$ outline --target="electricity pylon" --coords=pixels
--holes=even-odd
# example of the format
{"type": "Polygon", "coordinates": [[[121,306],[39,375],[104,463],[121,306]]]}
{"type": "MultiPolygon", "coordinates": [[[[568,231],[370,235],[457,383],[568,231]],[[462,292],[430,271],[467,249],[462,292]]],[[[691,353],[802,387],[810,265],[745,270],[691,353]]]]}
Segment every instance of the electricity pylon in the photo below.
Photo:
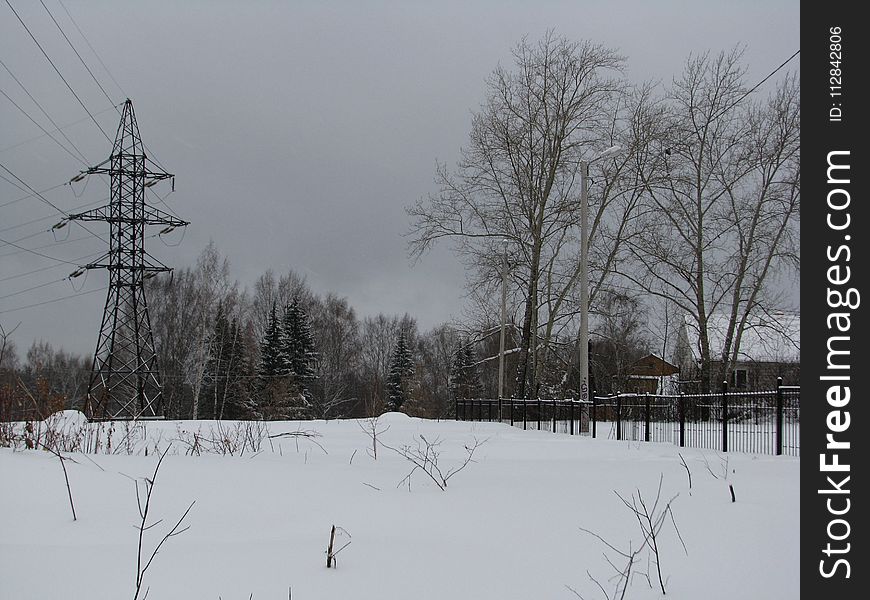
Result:
{"type": "Polygon", "coordinates": [[[109,288],[87,391],[85,411],[89,418],[100,419],[163,418],[162,386],[144,288],[144,281],[162,272],[172,271],[145,251],[145,231],[147,225],[163,225],[163,232],[190,224],[145,203],[145,189],[174,175],[165,172],[149,170],[131,100],[127,98],[110,157],[98,165],[81,172],[73,181],[95,174],[108,175],[110,179],[110,204],[87,212],[69,215],[68,220],[109,222],[110,228],[110,248],[107,254],[71,274],[75,277],[88,269],[107,269],[109,273],[109,288]]]}

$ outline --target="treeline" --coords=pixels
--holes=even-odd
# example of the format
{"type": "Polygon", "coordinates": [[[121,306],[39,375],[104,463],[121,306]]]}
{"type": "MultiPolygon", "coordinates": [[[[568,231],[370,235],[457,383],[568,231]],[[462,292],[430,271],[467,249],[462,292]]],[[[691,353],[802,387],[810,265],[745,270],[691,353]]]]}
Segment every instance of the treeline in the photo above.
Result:
{"type": "MultiPolygon", "coordinates": [[[[292,271],[279,275],[267,270],[247,289],[231,278],[229,261],[210,243],[193,267],[177,270],[173,275],[148,280],[146,292],[163,386],[163,402],[167,419],[292,419],[362,417],[393,409],[428,418],[452,418],[455,398],[497,397],[500,323],[490,323],[482,328],[447,322],[423,332],[410,314],[359,317],[346,298],[312,293],[304,278],[292,271]]],[[[0,332],[0,420],[37,418],[65,408],[83,408],[93,357],[77,355],[43,341],[35,342],[22,358],[16,350],[13,333],[0,332]]],[[[604,391],[624,380],[631,362],[647,350],[637,304],[624,296],[618,310],[601,321],[611,335],[593,345],[592,371],[604,391]]],[[[566,342],[543,371],[551,384],[541,388],[542,397],[576,397],[576,363],[572,345],[566,342]]],[[[506,343],[505,396],[516,395],[520,327],[508,322],[506,343]]]]}
{"type": "MultiPolygon", "coordinates": [[[[452,416],[454,394],[483,389],[481,374],[476,365],[457,377],[456,370],[468,366],[455,358],[467,337],[457,325],[443,324],[422,332],[411,314],[359,317],[346,298],[312,293],[304,278],[292,271],[279,275],[267,270],[247,289],[231,278],[229,261],[210,243],[193,267],[176,270],[173,275],[148,280],[146,292],[163,387],[164,410],[168,419],[267,419],[356,417],[398,409],[417,416],[440,418],[452,416]]],[[[38,417],[65,408],[83,408],[93,356],[78,356],[39,340],[22,356],[17,353],[12,332],[0,332],[0,420],[38,417]]]]}

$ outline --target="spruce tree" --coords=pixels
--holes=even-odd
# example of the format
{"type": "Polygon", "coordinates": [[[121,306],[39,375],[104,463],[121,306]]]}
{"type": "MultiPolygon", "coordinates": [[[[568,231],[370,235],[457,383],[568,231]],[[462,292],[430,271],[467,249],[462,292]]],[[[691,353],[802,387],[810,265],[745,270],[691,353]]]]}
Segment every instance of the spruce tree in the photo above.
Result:
{"type": "Polygon", "coordinates": [[[287,361],[289,372],[289,388],[291,396],[295,399],[293,406],[294,418],[309,418],[312,412],[311,401],[312,394],[310,388],[312,382],[316,379],[315,368],[317,357],[314,345],[314,340],[307,315],[297,295],[284,310],[282,321],[283,330],[282,341],[282,349],[287,361]]]}
{"type": "Polygon", "coordinates": [[[318,358],[308,316],[297,296],[290,305],[286,308],[283,321],[284,331],[284,349],[289,361],[292,375],[297,385],[307,398],[310,398],[310,385],[316,378],[315,366],[318,358]]]}
{"type": "Polygon", "coordinates": [[[480,392],[480,378],[476,354],[472,344],[460,339],[460,344],[454,353],[450,371],[450,390],[455,399],[466,399],[476,397],[480,392]]]}
{"type": "Polygon", "coordinates": [[[400,331],[399,337],[394,349],[386,385],[388,398],[386,404],[387,411],[398,411],[408,399],[408,383],[411,376],[414,372],[414,364],[404,331],[400,331]]]}
{"type": "Polygon", "coordinates": [[[258,383],[259,409],[265,419],[287,419],[293,417],[290,383],[291,368],[289,359],[285,351],[284,335],[282,324],[277,315],[277,307],[273,304],[261,344],[260,363],[258,371],[258,383]]]}

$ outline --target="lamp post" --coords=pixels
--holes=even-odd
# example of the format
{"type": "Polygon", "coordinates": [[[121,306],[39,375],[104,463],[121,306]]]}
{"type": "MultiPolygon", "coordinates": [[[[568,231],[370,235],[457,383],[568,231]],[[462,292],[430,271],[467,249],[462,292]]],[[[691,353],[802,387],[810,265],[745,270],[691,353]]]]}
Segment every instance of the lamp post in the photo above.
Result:
{"type": "Polygon", "coordinates": [[[504,383],[505,340],[506,334],[506,314],[507,292],[508,259],[507,256],[508,240],[504,238],[503,243],[502,268],[502,282],[501,315],[500,346],[499,360],[498,399],[503,399],[504,383]]]}
{"type": "Polygon", "coordinates": [[[589,304],[588,245],[588,177],[589,165],[596,160],[616,156],[624,151],[620,146],[611,146],[590,160],[580,161],[581,181],[581,191],[580,206],[581,228],[580,285],[580,300],[581,306],[579,339],[578,344],[580,348],[580,401],[589,401],[589,339],[588,318],[589,304]]]}

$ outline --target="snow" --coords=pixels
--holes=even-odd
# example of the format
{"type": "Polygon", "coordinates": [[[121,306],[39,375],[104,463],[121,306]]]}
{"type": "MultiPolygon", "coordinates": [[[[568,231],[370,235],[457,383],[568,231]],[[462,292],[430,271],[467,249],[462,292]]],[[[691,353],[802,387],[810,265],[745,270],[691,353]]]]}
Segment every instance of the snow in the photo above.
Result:
{"type": "MultiPolygon", "coordinates": [[[[284,599],[319,599],[576,598],[567,585],[588,599],[603,598],[586,571],[611,590],[605,544],[579,528],[589,529],[620,548],[640,543],[637,521],[613,493],[628,497],[638,488],[650,501],[662,479],[662,504],[676,494],[672,509],[689,553],[685,554],[671,525],[660,534],[661,560],[669,597],[714,600],[799,597],[799,459],[680,448],[667,444],[615,441],[516,429],[504,424],[421,420],[392,412],[380,418],[381,441],[395,449],[423,437],[441,441],[440,467],[459,467],[474,439],[484,440],[468,467],[451,478],[444,492],[418,471],[407,484],[396,487],[412,468],[409,461],[382,446],[375,462],[370,454],[372,442],[355,420],[268,423],[271,434],[305,431],[320,437],[279,437],[264,441],[261,453],[187,455],[193,435],[215,439],[216,422],[148,422],[134,444],[112,444],[112,455],[68,453],[67,467],[78,519],[73,522],[59,458],[45,451],[0,449],[0,598],[130,598],[134,596],[139,516],[133,479],[152,475],[157,459],[153,449],[173,444],[156,478],[151,515],[164,521],[144,533],[148,553],[195,499],[184,533],[168,540],[144,577],[152,599],[284,599]],[[332,524],[349,532],[335,546],[352,541],[338,556],[338,569],[326,569],[325,551],[332,524]],[[692,490],[679,456],[680,451],[692,473],[692,490]],[[728,484],[733,485],[737,501],[732,504],[728,484]]],[[[626,598],[662,598],[651,566],[652,588],[641,574],[635,577],[626,598]]],[[[649,569],[645,554],[636,571],[649,569]]],[[[237,425],[223,423],[225,434],[237,425]]]]}

